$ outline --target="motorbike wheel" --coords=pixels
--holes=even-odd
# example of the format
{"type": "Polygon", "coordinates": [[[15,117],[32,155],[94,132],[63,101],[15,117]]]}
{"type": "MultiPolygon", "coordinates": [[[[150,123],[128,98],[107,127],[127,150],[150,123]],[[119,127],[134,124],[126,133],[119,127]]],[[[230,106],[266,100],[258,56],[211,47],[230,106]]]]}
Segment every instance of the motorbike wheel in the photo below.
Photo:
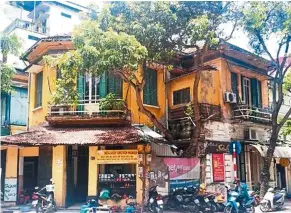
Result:
{"type": "Polygon", "coordinates": [[[232,206],[226,206],[224,209],[224,213],[233,213],[233,209],[232,206]]]}
{"type": "Polygon", "coordinates": [[[263,205],[260,205],[260,210],[263,212],[268,212],[270,209],[270,205],[271,204],[267,203],[263,205]]]}
{"type": "Polygon", "coordinates": [[[215,202],[211,202],[209,203],[210,207],[210,212],[214,213],[218,211],[218,209],[215,202]]]}
{"type": "Polygon", "coordinates": [[[156,207],[152,204],[149,203],[148,206],[149,211],[152,213],[158,213],[156,211],[156,207]]]}
{"type": "Polygon", "coordinates": [[[251,206],[249,210],[249,212],[254,213],[255,213],[255,207],[253,206],[251,206]]]}
{"type": "Polygon", "coordinates": [[[37,204],[35,208],[36,213],[43,213],[43,209],[41,208],[41,204],[37,204]]]}
{"type": "Polygon", "coordinates": [[[170,202],[172,201],[169,202],[168,200],[166,207],[167,205],[167,209],[172,210],[177,210],[178,208],[178,206],[174,201],[170,202]]]}

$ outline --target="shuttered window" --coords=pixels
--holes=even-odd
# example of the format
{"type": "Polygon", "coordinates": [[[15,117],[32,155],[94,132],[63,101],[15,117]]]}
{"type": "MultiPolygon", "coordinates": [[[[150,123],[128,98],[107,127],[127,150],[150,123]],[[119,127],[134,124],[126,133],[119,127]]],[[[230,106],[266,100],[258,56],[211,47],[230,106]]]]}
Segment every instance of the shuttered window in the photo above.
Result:
{"type": "Polygon", "coordinates": [[[43,78],[43,72],[40,72],[36,74],[36,79],[35,100],[35,108],[42,106],[42,94],[43,78]]]}
{"type": "Polygon", "coordinates": [[[108,81],[108,85],[107,83],[108,87],[108,93],[113,93],[118,98],[122,98],[122,79],[118,76],[111,74],[110,76],[109,74],[108,81]]]}
{"type": "Polygon", "coordinates": [[[232,92],[236,94],[237,100],[238,98],[238,77],[237,73],[235,73],[231,72],[231,84],[232,92]]]}
{"type": "Polygon", "coordinates": [[[158,105],[157,100],[157,73],[155,70],[148,68],[147,67],[144,71],[144,75],[145,83],[143,90],[143,102],[144,104],[157,106],[158,105]]]}
{"type": "Polygon", "coordinates": [[[261,101],[262,103],[261,92],[261,82],[258,80],[254,78],[252,78],[251,81],[251,95],[252,105],[256,107],[261,108],[262,106],[261,101]]]}
{"type": "Polygon", "coordinates": [[[187,88],[179,90],[173,92],[173,105],[183,104],[191,102],[190,101],[190,88],[187,88]]]}

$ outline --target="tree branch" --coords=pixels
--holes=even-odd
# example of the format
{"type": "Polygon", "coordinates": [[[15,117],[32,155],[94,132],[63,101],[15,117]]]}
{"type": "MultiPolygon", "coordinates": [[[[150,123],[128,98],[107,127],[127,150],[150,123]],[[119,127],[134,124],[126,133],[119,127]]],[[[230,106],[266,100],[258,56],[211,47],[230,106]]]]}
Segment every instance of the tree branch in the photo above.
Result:
{"type": "Polygon", "coordinates": [[[235,21],[235,23],[231,32],[229,36],[224,39],[226,41],[227,41],[232,38],[234,32],[237,26],[238,22],[238,17],[235,21]]]}
{"type": "Polygon", "coordinates": [[[209,120],[217,115],[219,115],[219,112],[217,112],[211,115],[205,119],[201,119],[202,122],[206,122],[209,121],[209,120]]]}
{"type": "Polygon", "coordinates": [[[291,108],[290,108],[281,121],[278,126],[278,132],[280,130],[285,123],[289,118],[291,114],[291,108]]]}
{"type": "Polygon", "coordinates": [[[255,33],[260,42],[263,47],[264,50],[273,62],[276,63],[276,62],[270,53],[264,41],[264,40],[261,35],[259,31],[255,31],[257,32],[255,33]]]}
{"type": "MultiPolygon", "coordinates": [[[[282,72],[285,65],[287,59],[287,55],[289,50],[289,46],[291,38],[291,36],[289,36],[287,37],[286,46],[285,48],[283,60],[280,66],[280,69],[282,72]]],[[[283,72],[282,75],[283,77],[283,72]]],[[[283,79],[282,80],[283,82],[283,79]]]]}

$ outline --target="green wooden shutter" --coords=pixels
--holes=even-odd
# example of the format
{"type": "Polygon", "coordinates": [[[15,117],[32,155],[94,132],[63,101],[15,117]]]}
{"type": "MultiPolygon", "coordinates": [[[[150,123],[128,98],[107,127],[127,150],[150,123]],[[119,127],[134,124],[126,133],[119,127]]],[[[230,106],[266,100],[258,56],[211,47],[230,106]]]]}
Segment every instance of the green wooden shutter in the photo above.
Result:
{"type": "Polygon", "coordinates": [[[151,80],[152,90],[150,98],[151,96],[151,105],[153,105],[157,106],[157,71],[153,70],[151,70],[151,78],[152,82],[151,80]]]}
{"type": "Polygon", "coordinates": [[[241,97],[243,102],[244,100],[245,102],[245,98],[244,87],[244,83],[243,82],[244,78],[241,74],[241,91],[242,97],[241,97]]]}
{"type": "Polygon", "coordinates": [[[43,72],[40,72],[36,74],[36,92],[35,107],[40,107],[42,104],[42,92],[43,76],[43,72]]]}
{"type": "Polygon", "coordinates": [[[99,92],[100,98],[104,98],[107,94],[107,82],[108,76],[107,78],[107,74],[106,72],[104,73],[100,76],[99,88],[99,92]]]}
{"type": "MultiPolygon", "coordinates": [[[[85,87],[84,80],[84,74],[79,72],[78,74],[77,85],[78,96],[79,100],[83,100],[85,99],[84,95],[85,97],[85,89],[84,85],[85,87]]],[[[77,106],[78,111],[84,111],[84,105],[78,105],[78,108],[77,106]]],[[[79,102],[80,104],[84,104],[83,102],[79,102]]]]}
{"type": "Polygon", "coordinates": [[[143,90],[143,103],[146,104],[150,104],[150,92],[149,88],[151,87],[149,87],[150,81],[150,77],[149,72],[147,68],[145,68],[144,72],[144,76],[145,84],[143,90]]]}
{"type": "Polygon", "coordinates": [[[251,94],[252,106],[259,107],[258,98],[258,83],[257,79],[252,78],[251,81],[251,94]]]}
{"type": "Polygon", "coordinates": [[[231,72],[231,84],[232,92],[236,94],[238,100],[238,78],[237,73],[235,73],[231,72]]]}
{"type": "Polygon", "coordinates": [[[258,107],[261,108],[262,108],[262,94],[261,85],[261,81],[257,81],[258,89],[258,107]]]}
{"type": "Polygon", "coordinates": [[[154,70],[147,68],[144,71],[145,84],[143,90],[144,104],[153,105],[157,105],[157,72],[154,70]]]}
{"type": "Polygon", "coordinates": [[[123,89],[122,84],[122,80],[120,76],[115,76],[115,93],[118,98],[122,99],[123,89]]]}

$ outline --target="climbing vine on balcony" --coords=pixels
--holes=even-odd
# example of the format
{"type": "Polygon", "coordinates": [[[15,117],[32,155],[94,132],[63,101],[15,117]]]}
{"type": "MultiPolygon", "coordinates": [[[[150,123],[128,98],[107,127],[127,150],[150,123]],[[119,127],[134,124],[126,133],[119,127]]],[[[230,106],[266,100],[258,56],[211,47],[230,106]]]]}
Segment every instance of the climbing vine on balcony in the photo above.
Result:
{"type": "Polygon", "coordinates": [[[58,73],[59,72],[60,72],[60,76],[61,77],[56,80],[56,89],[54,93],[53,92],[52,103],[54,105],[67,105],[71,104],[76,105],[78,104],[78,98],[77,86],[76,84],[78,71],[81,63],[81,59],[78,54],[74,51],[71,51],[57,57],[46,56],[44,59],[45,64],[56,68],[58,73]]]}

